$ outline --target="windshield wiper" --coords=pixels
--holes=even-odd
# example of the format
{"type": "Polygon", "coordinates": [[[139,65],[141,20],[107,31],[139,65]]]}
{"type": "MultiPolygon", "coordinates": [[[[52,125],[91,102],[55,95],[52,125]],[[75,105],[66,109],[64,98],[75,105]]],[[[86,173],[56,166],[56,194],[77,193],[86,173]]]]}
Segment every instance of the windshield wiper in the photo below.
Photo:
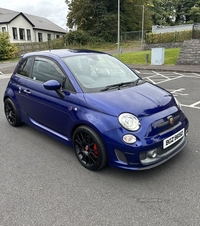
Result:
{"type": "Polygon", "coordinates": [[[137,80],[128,82],[122,82],[120,83],[107,86],[99,91],[106,91],[110,89],[118,88],[119,91],[120,89],[120,87],[124,86],[133,85],[137,85],[139,81],[140,80],[142,79],[138,78],[137,80]]]}

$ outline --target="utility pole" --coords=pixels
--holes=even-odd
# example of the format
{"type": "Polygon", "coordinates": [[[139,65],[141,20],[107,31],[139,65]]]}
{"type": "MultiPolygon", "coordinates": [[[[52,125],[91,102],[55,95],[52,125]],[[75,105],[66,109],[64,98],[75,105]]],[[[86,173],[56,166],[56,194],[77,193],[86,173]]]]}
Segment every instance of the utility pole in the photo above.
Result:
{"type": "Polygon", "coordinates": [[[117,42],[118,46],[118,59],[120,59],[120,0],[118,0],[118,44],[117,42]]]}

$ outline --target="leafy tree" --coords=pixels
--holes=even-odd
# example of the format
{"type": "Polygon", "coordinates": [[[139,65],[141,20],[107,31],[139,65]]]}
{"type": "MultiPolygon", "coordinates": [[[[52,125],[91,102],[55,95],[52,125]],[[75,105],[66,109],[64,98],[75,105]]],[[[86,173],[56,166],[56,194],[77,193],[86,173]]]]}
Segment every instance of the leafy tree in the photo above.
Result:
{"type": "MultiPolygon", "coordinates": [[[[103,38],[107,41],[117,41],[118,23],[118,4],[117,0],[66,0],[69,9],[69,13],[67,17],[67,25],[71,28],[76,27],[81,30],[87,31],[91,35],[98,36],[99,38],[103,38]]],[[[122,32],[126,31],[141,30],[142,20],[142,5],[144,5],[145,13],[145,29],[151,29],[151,12],[148,8],[148,3],[152,4],[151,0],[120,0],[120,31],[122,32]]]]}
{"type": "Polygon", "coordinates": [[[192,7],[189,13],[190,15],[190,21],[187,22],[190,23],[200,23],[200,8],[197,4],[196,6],[192,7]]]}
{"type": "Polygon", "coordinates": [[[200,21],[199,15],[200,13],[200,0],[153,0],[154,10],[152,17],[152,23],[155,25],[170,25],[190,23],[195,23],[200,21]]]}
{"type": "Polygon", "coordinates": [[[14,56],[18,49],[17,48],[14,44],[11,44],[9,39],[9,35],[8,33],[4,33],[0,32],[0,57],[1,61],[3,59],[9,59],[13,57],[14,57],[14,56]]]}
{"type": "Polygon", "coordinates": [[[169,0],[153,0],[154,10],[154,12],[152,16],[152,23],[155,25],[174,25],[175,21],[175,1],[169,0]]]}
{"type": "Polygon", "coordinates": [[[200,2],[199,0],[177,0],[175,5],[176,15],[176,24],[193,23],[198,22],[199,20],[199,15],[198,17],[199,12],[200,2]]]}

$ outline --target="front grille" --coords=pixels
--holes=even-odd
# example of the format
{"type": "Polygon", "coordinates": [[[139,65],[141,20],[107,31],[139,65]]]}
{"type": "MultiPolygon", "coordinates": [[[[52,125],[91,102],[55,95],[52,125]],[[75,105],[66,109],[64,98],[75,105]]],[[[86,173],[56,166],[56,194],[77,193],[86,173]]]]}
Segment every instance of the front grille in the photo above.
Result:
{"type": "Polygon", "coordinates": [[[170,125],[169,118],[169,116],[162,118],[152,123],[149,127],[146,135],[147,137],[151,137],[157,134],[161,135],[165,133],[173,130],[181,124],[181,120],[182,122],[184,119],[184,115],[182,114],[178,114],[181,112],[174,113],[176,114],[171,115],[174,119],[174,124],[172,125],[170,125]]]}

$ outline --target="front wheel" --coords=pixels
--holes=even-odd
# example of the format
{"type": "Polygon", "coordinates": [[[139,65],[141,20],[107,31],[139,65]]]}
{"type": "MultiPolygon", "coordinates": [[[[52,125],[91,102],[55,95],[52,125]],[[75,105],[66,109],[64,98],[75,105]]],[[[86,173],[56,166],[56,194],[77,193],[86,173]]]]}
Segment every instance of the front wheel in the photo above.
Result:
{"type": "Polygon", "coordinates": [[[99,170],[107,165],[107,157],[103,142],[102,141],[98,134],[92,129],[86,126],[79,126],[75,131],[73,135],[73,146],[76,155],[81,164],[86,168],[93,171],[99,170]]]}
{"type": "Polygon", "coordinates": [[[20,126],[22,123],[19,116],[16,108],[14,104],[11,99],[7,98],[4,102],[4,110],[6,118],[10,125],[14,127],[20,126]]]}

